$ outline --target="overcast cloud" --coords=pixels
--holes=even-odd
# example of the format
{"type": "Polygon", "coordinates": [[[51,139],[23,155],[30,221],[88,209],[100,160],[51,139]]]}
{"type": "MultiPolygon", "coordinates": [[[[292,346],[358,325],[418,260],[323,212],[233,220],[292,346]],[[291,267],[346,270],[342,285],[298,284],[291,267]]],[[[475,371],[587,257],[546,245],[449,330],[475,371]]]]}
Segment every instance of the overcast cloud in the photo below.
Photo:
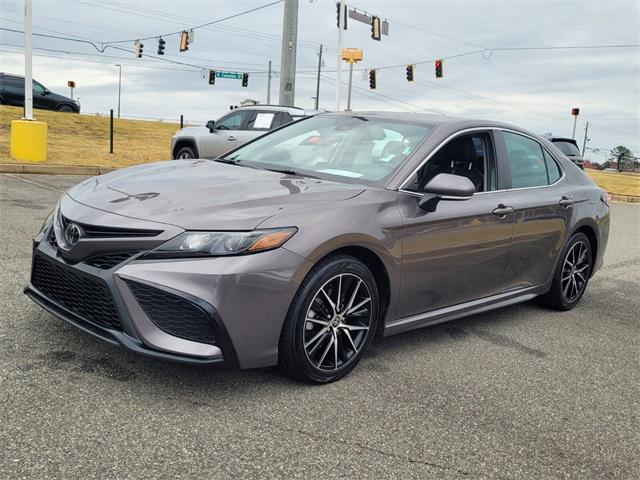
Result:
{"type": "MultiPolygon", "coordinates": [[[[640,48],[490,52],[491,48],[536,46],[626,44],[640,44],[640,4],[636,1],[416,1],[354,0],[348,4],[390,20],[390,35],[379,42],[371,40],[368,26],[350,21],[344,45],[364,49],[363,69],[418,62],[487,48],[486,52],[445,60],[443,79],[435,80],[432,63],[416,66],[414,84],[406,82],[404,67],[379,71],[378,88],[372,93],[361,72],[354,74],[353,109],[428,111],[433,110],[451,115],[496,119],[516,123],[539,133],[570,135],[572,126],[571,107],[581,107],[577,137],[581,144],[585,121],[590,121],[589,146],[609,148],[622,143],[640,154],[640,48]]],[[[109,49],[102,55],[86,44],[34,37],[34,78],[56,92],[67,94],[66,80],[75,80],[84,113],[107,112],[117,104],[118,63],[123,65],[122,116],[176,120],[182,113],[188,121],[201,122],[217,116],[247,97],[266,102],[267,62],[272,59],[274,72],[279,70],[283,4],[277,5],[194,32],[195,41],[186,53],[178,53],[178,36],[167,37],[165,58],[211,68],[251,73],[248,88],[242,88],[239,80],[219,80],[210,87],[199,69],[156,60],[157,41],[145,40],[143,60],[136,60],[133,54],[109,49]]],[[[152,36],[183,29],[265,4],[270,0],[172,1],[34,0],[34,32],[69,36],[102,42],[152,36]]],[[[337,34],[335,0],[300,0],[296,97],[296,105],[312,109],[318,44],[327,46],[319,107],[334,109],[337,34]]],[[[0,30],[0,71],[22,73],[24,68],[21,35],[0,30]]],[[[1,0],[0,26],[22,30],[22,0],[1,0]]],[[[279,77],[272,80],[272,104],[277,102],[279,77]]],[[[133,42],[120,46],[133,50],[133,42]]]]}

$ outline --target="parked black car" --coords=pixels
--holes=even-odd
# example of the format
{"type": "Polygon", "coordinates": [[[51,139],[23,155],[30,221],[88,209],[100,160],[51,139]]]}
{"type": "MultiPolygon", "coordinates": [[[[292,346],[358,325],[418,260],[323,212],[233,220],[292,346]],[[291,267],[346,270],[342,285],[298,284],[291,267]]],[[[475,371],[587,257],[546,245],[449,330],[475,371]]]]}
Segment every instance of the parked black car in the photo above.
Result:
{"type": "Polygon", "coordinates": [[[581,169],[584,169],[584,160],[577,144],[576,140],[571,138],[556,137],[549,135],[545,135],[547,139],[551,142],[568,158],[581,169]]]}
{"type": "MultiPolygon", "coordinates": [[[[54,110],[62,112],[80,112],[80,103],[68,97],[54,93],[33,79],[33,104],[34,108],[50,110],[54,110]]],[[[0,73],[0,104],[16,106],[24,106],[24,84],[25,80],[23,76],[3,73],[0,73]]]]}

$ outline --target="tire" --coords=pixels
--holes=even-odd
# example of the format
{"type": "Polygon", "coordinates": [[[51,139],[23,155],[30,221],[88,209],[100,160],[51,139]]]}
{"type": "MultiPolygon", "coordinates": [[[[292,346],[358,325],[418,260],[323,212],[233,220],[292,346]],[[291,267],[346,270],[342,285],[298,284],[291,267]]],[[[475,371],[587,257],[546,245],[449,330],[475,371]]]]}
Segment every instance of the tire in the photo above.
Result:
{"type": "Polygon", "coordinates": [[[69,112],[67,113],[75,112],[75,110],[70,105],[62,104],[63,105],[59,105],[56,110],[59,112],[69,112]]]}
{"type": "Polygon", "coordinates": [[[593,266],[593,255],[591,245],[586,235],[579,232],[572,236],[563,249],[553,278],[550,290],[541,297],[542,302],[549,307],[558,310],[565,311],[573,309],[579,302],[586,290],[593,266]]]}
{"type": "Polygon", "coordinates": [[[193,148],[189,146],[186,146],[182,147],[177,151],[174,159],[195,159],[196,155],[193,148]]]}
{"type": "Polygon", "coordinates": [[[379,308],[379,295],[375,279],[367,266],[358,259],[345,255],[333,255],[321,261],[312,268],[295,295],[285,320],[279,344],[279,365],[289,375],[306,383],[323,384],[338,380],[353,370],[368,348],[376,331],[379,308]],[[336,302],[340,295],[341,302],[336,302]]]}

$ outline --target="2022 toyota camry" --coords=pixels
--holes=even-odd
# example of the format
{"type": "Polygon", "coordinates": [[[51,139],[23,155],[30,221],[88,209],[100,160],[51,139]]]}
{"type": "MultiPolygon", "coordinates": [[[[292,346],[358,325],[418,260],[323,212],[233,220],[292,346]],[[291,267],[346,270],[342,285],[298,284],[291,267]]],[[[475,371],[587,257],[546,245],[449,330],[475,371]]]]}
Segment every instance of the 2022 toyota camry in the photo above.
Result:
{"type": "Polygon", "coordinates": [[[308,382],[321,383],[337,380],[355,367],[376,334],[386,336],[542,296],[547,305],[563,311],[575,307],[584,293],[589,279],[602,263],[609,230],[607,195],[546,139],[508,124],[413,114],[371,113],[329,113],[303,119],[274,131],[214,160],[181,160],[142,165],[88,179],[66,192],[35,238],[31,280],[25,291],[32,299],[53,314],[109,342],[154,357],[201,364],[224,363],[232,367],[249,368],[280,364],[290,375],[308,382]]]}

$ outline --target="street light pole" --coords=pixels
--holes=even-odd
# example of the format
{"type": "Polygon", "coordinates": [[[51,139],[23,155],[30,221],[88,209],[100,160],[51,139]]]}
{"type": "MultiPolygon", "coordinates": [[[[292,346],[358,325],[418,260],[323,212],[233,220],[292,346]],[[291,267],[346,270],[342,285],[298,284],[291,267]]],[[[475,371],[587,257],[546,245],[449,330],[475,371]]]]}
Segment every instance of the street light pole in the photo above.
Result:
{"type": "Polygon", "coordinates": [[[272,68],[272,62],[273,61],[269,60],[268,65],[268,69],[267,90],[267,99],[266,101],[267,105],[271,105],[271,88],[272,68]]]}
{"type": "Polygon", "coordinates": [[[284,0],[284,6],[283,27],[280,76],[279,101],[279,105],[286,106],[294,106],[295,96],[295,84],[297,41],[298,17],[298,0],[284,0]]]}
{"type": "Polygon", "coordinates": [[[319,110],[319,101],[320,83],[320,79],[322,63],[323,46],[321,43],[319,50],[318,70],[317,71],[316,93],[315,100],[315,110],[319,110]]]}
{"type": "Polygon", "coordinates": [[[351,111],[351,105],[352,85],[353,67],[354,63],[350,61],[349,66],[349,76],[348,93],[347,106],[346,111],[351,111]]]}
{"type": "Polygon", "coordinates": [[[24,38],[25,60],[25,84],[24,115],[26,120],[33,120],[33,92],[32,69],[32,0],[25,0],[25,19],[24,38]]]}
{"type": "Polygon", "coordinates": [[[120,114],[121,96],[121,82],[122,74],[121,76],[122,70],[122,65],[120,64],[116,64],[115,66],[119,67],[119,71],[118,92],[118,96],[117,113],[117,117],[120,118],[120,114]]]}

